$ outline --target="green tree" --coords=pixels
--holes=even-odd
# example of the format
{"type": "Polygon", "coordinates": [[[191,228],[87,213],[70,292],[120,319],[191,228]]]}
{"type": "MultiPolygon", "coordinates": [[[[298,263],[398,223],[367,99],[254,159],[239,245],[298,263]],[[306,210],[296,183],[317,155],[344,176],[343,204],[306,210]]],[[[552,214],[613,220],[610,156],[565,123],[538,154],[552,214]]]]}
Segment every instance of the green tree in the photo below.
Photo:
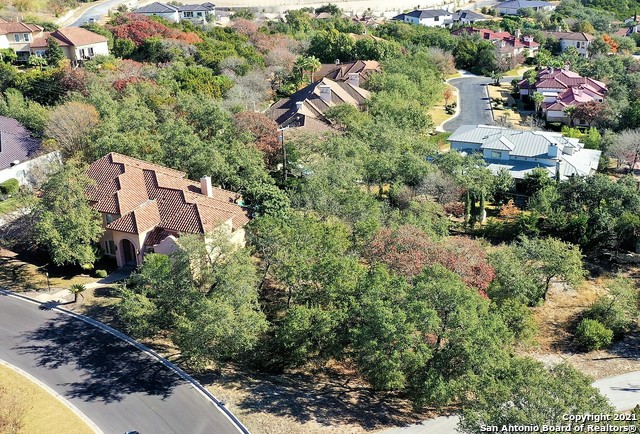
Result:
{"type": "Polygon", "coordinates": [[[553,181],[550,175],[549,171],[543,168],[536,168],[525,174],[522,184],[524,194],[530,197],[534,196],[537,192],[541,190],[545,187],[553,184],[553,181]]]}
{"type": "Polygon", "coordinates": [[[561,364],[548,369],[541,363],[528,358],[515,358],[497,370],[487,383],[469,400],[463,406],[461,426],[463,432],[471,434],[479,432],[481,426],[488,426],[492,425],[551,426],[567,425],[566,415],[579,415],[595,412],[599,414],[607,414],[614,410],[606,399],[590,384],[592,380],[567,364],[561,364]]]}
{"type": "Polygon", "coordinates": [[[103,231],[101,215],[91,207],[86,197],[85,192],[92,183],[86,174],[83,167],[67,164],[59,171],[51,176],[43,187],[43,195],[35,211],[36,221],[35,231],[37,242],[47,250],[53,263],[57,265],[76,264],[85,267],[92,267],[97,258],[95,243],[99,240],[103,231]]]}
{"type": "Polygon", "coordinates": [[[560,279],[572,285],[579,284],[584,275],[584,270],[582,264],[582,254],[579,247],[553,238],[545,238],[531,239],[524,237],[517,243],[516,250],[517,254],[524,262],[528,270],[536,275],[539,283],[543,286],[544,290],[542,294],[543,300],[545,300],[550,286],[551,280],[555,278],[560,279]]]}
{"type": "Polygon", "coordinates": [[[60,62],[65,58],[65,54],[63,50],[60,46],[56,39],[52,37],[48,37],[46,43],[46,48],[44,54],[44,58],[49,66],[55,67],[59,66],[60,62]]]}
{"type": "Polygon", "coordinates": [[[187,361],[198,368],[212,361],[221,364],[245,354],[254,348],[267,325],[258,303],[256,269],[247,250],[231,245],[223,233],[215,232],[206,235],[206,241],[198,236],[181,236],[179,249],[170,256],[148,253],[142,266],[121,289],[123,301],[117,308],[128,330],[138,336],[150,336],[159,331],[165,332],[178,347],[187,361]]]}

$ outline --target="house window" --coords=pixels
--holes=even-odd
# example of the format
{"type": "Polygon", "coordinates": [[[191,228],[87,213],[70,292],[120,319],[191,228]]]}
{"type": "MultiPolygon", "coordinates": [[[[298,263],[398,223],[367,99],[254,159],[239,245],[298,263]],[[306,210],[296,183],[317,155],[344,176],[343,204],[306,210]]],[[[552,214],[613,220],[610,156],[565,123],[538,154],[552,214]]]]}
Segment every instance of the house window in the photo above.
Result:
{"type": "Polygon", "coordinates": [[[202,17],[202,12],[197,12],[197,16],[200,17],[202,17]]]}
{"type": "Polygon", "coordinates": [[[45,51],[46,50],[35,50],[35,55],[40,58],[44,57],[45,51]]]}
{"type": "Polygon", "coordinates": [[[116,216],[112,214],[104,214],[105,218],[105,221],[107,225],[116,220],[116,216]]]}
{"type": "Polygon", "coordinates": [[[18,34],[14,34],[14,41],[16,42],[20,42],[20,35],[18,34]]]}
{"type": "Polygon", "coordinates": [[[29,40],[29,34],[25,33],[24,35],[23,33],[23,40],[26,42],[30,41],[29,40]]]}
{"type": "Polygon", "coordinates": [[[80,49],[79,52],[80,58],[84,58],[86,57],[85,50],[86,49],[80,49]]]}
{"type": "Polygon", "coordinates": [[[501,157],[501,152],[495,151],[491,151],[491,158],[494,159],[500,159],[501,157]]]}
{"type": "Polygon", "coordinates": [[[93,57],[94,55],[94,51],[93,47],[89,47],[88,50],[89,56],[93,57]]]}
{"type": "Polygon", "coordinates": [[[439,21],[440,19],[439,15],[438,17],[437,15],[435,18],[434,16],[434,21],[439,21]]]}
{"type": "Polygon", "coordinates": [[[187,18],[193,18],[193,12],[191,11],[185,11],[183,14],[184,17],[187,18]]]}
{"type": "Polygon", "coordinates": [[[105,252],[109,255],[115,255],[116,253],[116,246],[113,240],[109,240],[105,241],[105,252]]]}

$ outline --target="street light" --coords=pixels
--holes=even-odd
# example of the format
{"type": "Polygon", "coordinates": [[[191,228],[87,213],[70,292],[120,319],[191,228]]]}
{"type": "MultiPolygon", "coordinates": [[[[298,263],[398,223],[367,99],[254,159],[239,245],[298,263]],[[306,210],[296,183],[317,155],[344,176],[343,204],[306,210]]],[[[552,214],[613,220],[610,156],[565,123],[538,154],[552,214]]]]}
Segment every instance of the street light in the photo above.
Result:
{"type": "Polygon", "coordinates": [[[51,289],[50,284],[49,275],[48,271],[45,271],[45,275],[47,279],[48,290],[50,293],[51,289]]]}

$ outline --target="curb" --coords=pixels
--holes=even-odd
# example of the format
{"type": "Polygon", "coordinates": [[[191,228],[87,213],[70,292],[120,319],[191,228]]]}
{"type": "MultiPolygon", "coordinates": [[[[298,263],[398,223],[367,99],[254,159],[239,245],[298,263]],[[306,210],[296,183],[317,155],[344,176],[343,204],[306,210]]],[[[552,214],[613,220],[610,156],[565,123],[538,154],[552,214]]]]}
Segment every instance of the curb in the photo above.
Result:
{"type": "MultiPolygon", "coordinates": [[[[184,380],[190,383],[203,395],[214,404],[218,409],[238,430],[238,432],[245,434],[251,434],[248,430],[224,405],[224,404],[193,378],[183,370],[176,365],[161,356],[156,352],[121,332],[107,325],[86,316],[56,306],[49,309],[70,316],[102,330],[126,342],[140,350],[152,358],[157,360],[184,380]]],[[[19,299],[23,301],[42,306],[46,304],[7,290],[0,289],[0,294],[19,299]]]]}
{"type": "Polygon", "coordinates": [[[68,408],[85,423],[97,434],[104,434],[104,432],[90,419],[75,406],[64,397],[35,377],[23,370],[1,359],[0,360],[0,364],[10,369],[23,376],[38,386],[51,395],[68,408]]]}

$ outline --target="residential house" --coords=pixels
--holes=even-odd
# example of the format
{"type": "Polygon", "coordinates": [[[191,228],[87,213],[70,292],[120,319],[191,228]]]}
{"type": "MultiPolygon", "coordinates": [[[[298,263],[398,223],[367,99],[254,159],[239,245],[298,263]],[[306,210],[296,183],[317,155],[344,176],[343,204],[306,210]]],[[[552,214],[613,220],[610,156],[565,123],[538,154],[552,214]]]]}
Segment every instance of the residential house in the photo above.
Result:
{"type": "Polygon", "coordinates": [[[92,59],[96,56],[109,54],[108,43],[107,38],[80,27],[65,27],[52,32],[43,32],[37,37],[33,41],[30,46],[31,53],[40,57],[44,56],[47,44],[47,39],[50,37],[56,40],[64,52],[66,58],[70,59],[73,64],[92,59]]]}
{"type": "Polygon", "coordinates": [[[19,22],[5,22],[0,24],[0,48],[10,48],[16,52],[19,61],[26,61],[32,53],[42,58],[46,49],[47,39],[52,36],[59,44],[67,57],[74,64],[98,55],[109,55],[107,39],[103,36],[79,27],[67,27],[51,32],[45,32],[41,26],[19,22]]]}
{"type": "Polygon", "coordinates": [[[546,169],[551,177],[562,181],[574,176],[579,176],[583,177],[592,175],[596,172],[599,162],[601,151],[586,149],[579,139],[565,137],[560,133],[541,131],[524,131],[486,125],[462,125],[448,139],[451,143],[451,148],[460,152],[471,153],[482,153],[483,158],[492,172],[497,173],[502,169],[507,169],[518,185],[518,181],[524,179],[525,175],[536,168],[546,169]]]}
{"type": "Polygon", "coordinates": [[[21,123],[14,119],[2,116],[0,116],[0,183],[12,178],[17,179],[20,185],[27,186],[35,184],[32,171],[36,166],[40,166],[43,170],[47,170],[49,166],[60,161],[57,152],[46,153],[42,152],[40,140],[34,138],[31,134],[21,123]]]}
{"type": "Polygon", "coordinates": [[[454,24],[471,25],[475,23],[475,22],[484,21],[488,20],[488,18],[482,14],[469,10],[459,10],[452,15],[452,20],[454,24]]]}
{"type": "Polygon", "coordinates": [[[478,29],[470,27],[465,27],[452,31],[452,34],[458,36],[465,34],[478,34],[480,38],[493,42],[496,47],[498,52],[503,56],[518,57],[522,56],[527,57],[533,57],[539,48],[540,44],[534,41],[533,36],[522,36],[520,30],[516,30],[516,35],[512,35],[508,32],[504,31],[494,31],[490,29],[478,29]]]}
{"type": "Polygon", "coordinates": [[[332,80],[342,82],[348,82],[360,88],[363,83],[367,81],[371,75],[381,71],[381,67],[378,61],[361,61],[347,62],[343,63],[338,60],[332,64],[325,64],[321,65],[320,69],[313,73],[313,81],[317,81],[326,77],[332,80]]]}
{"type": "MultiPolygon", "coordinates": [[[[531,95],[535,92],[542,94],[544,98],[542,105],[542,111],[548,122],[559,122],[568,124],[570,120],[564,110],[569,106],[576,107],[587,102],[594,101],[602,103],[608,90],[604,83],[588,77],[583,77],[576,73],[567,69],[554,68],[550,67],[538,73],[536,80],[532,85],[528,80],[519,81],[520,95],[531,95]]],[[[575,118],[574,123],[578,125],[588,125],[587,121],[575,118]]]]}
{"type": "Polygon", "coordinates": [[[87,190],[87,195],[93,208],[101,213],[105,231],[99,243],[107,256],[115,257],[118,266],[140,265],[145,254],[151,252],[169,254],[177,249],[177,239],[184,234],[198,234],[204,236],[215,231],[222,231],[235,245],[244,245],[244,227],[249,221],[248,212],[238,204],[240,198],[238,194],[212,186],[210,177],[203,177],[198,184],[185,178],[185,173],[115,153],[111,153],[90,164],[87,174],[96,184],[87,190]]]}
{"type": "Polygon", "coordinates": [[[344,81],[335,81],[325,77],[318,81],[312,83],[290,96],[277,102],[264,113],[276,122],[280,128],[303,128],[310,131],[331,131],[331,122],[323,115],[331,108],[343,104],[349,104],[356,107],[361,108],[370,96],[370,92],[356,85],[348,80],[344,81]]]}
{"type": "Polygon", "coordinates": [[[405,22],[406,23],[431,27],[444,27],[450,25],[453,21],[453,13],[442,9],[433,9],[431,10],[417,10],[404,14],[397,15],[393,19],[405,22]]]}
{"type": "Polygon", "coordinates": [[[556,6],[555,4],[546,1],[524,0],[514,0],[512,1],[502,2],[497,4],[496,7],[501,15],[519,15],[522,9],[530,9],[534,11],[551,11],[555,10],[556,6]]]}
{"type": "Polygon", "coordinates": [[[22,61],[26,61],[31,53],[30,47],[35,37],[41,35],[43,31],[42,27],[38,25],[19,22],[2,22],[0,25],[0,49],[12,49],[18,55],[18,59],[22,61]]]}
{"type": "Polygon", "coordinates": [[[209,2],[201,4],[180,5],[176,6],[159,2],[155,2],[136,9],[133,13],[149,16],[159,16],[171,22],[177,23],[182,20],[186,20],[201,24],[205,24],[210,21],[215,15],[215,5],[209,2]]]}
{"type": "Polygon", "coordinates": [[[554,32],[544,32],[545,36],[556,39],[559,41],[562,53],[570,47],[574,47],[582,56],[587,57],[589,56],[588,48],[592,41],[596,39],[596,37],[584,32],[563,32],[558,31],[554,32]]]}

